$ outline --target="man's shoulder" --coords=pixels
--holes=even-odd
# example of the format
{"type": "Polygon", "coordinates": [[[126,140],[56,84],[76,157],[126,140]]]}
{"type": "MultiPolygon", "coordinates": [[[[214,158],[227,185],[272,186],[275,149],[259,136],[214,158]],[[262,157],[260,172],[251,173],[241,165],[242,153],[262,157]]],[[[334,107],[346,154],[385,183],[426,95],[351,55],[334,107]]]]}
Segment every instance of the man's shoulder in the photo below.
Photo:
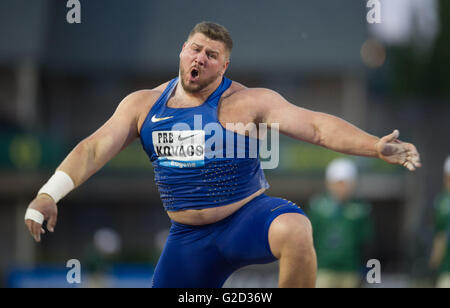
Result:
{"type": "Polygon", "coordinates": [[[266,88],[248,87],[236,81],[232,81],[232,83],[229,88],[222,96],[223,101],[226,101],[231,103],[250,104],[259,104],[264,101],[263,97],[264,98],[278,93],[274,91],[266,88]]]}
{"type": "Polygon", "coordinates": [[[148,113],[158,99],[162,94],[167,86],[168,82],[167,82],[152,89],[143,89],[132,92],[125,97],[121,102],[118,107],[121,111],[120,113],[136,120],[137,122],[138,131],[139,131],[148,113]]]}
{"type": "Polygon", "coordinates": [[[244,85],[236,81],[233,81],[232,79],[231,84],[227,90],[222,94],[222,99],[226,99],[234,97],[238,93],[244,91],[249,88],[244,85]]]}
{"type": "Polygon", "coordinates": [[[153,101],[151,100],[156,101],[162,94],[167,86],[169,82],[166,82],[154,88],[150,89],[143,89],[132,92],[125,98],[129,100],[137,102],[142,101],[149,101],[147,100],[153,101]]]}
{"type": "Polygon", "coordinates": [[[129,94],[123,99],[122,103],[127,105],[131,108],[147,108],[155,103],[162,94],[167,86],[169,82],[166,82],[154,88],[150,89],[143,89],[134,91],[129,94]]]}
{"type": "Polygon", "coordinates": [[[238,97],[248,97],[252,98],[256,96],[262,95],[266,95],[269,93],[274,93],[274,91],[266,88],[256,87],[250,87],[243,85],[243,84],[233,80],[228,90],[224,92],[224,97],[231,97],[229,96],[238,97]]]}
{"type": "Polygon", "coordinates": [[[160,92],[156,91],[153,89],[143,89],[132,92],[125,97],[124,101],[125,101],[131,104],[135,104],[140,103],[145,101],[149,101],[156,100],[161,94],[160,92]]]}

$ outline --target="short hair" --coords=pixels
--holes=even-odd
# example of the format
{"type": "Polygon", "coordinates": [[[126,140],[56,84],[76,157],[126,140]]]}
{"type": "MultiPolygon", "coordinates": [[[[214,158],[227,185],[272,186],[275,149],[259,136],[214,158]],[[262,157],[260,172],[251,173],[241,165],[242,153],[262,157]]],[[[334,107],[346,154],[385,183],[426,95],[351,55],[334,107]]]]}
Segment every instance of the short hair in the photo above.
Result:
{"type": "Polygon", "coordinates": [[[228,53],[231,54],[233,46],[233,42],[231,36],[229,32],[225,27],[221,25],[216,23],[203,21],[203,22],[197,24],[191,31],[188,37],[188,39],[192,37],[195,33],[200,33],[213,40],[223,42],[228,53]]]}

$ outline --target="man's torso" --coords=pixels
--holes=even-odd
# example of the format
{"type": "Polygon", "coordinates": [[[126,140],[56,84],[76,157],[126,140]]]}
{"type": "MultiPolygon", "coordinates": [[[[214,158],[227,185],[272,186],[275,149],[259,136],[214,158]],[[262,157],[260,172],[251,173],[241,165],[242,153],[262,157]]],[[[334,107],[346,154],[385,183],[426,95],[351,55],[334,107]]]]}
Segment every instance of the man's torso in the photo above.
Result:
{"type": "MultiPolygon", "coordinates": [[[[252,123],[256,124],[259,121],[257,112],[252,105],[254,100],[249,100],[246,92],[247,88],[237,82],[233,82],[230,86],[221,96],[217,109],[218,120],[223,127],[227,127],[227,123],[236,124],[240,123],[244,125],[233,125],[233,131],[238,134],[245,135],[256,133],[257,125],[247,125],[252,123]]],[[[171,219],[180,223],[192,225],[200,225],[213,223],[229,216],[255,197],[262,194],[266,189],[261,187],[261,189],[241,200],[227,205],[202,209],[173,211],[167,212],[171,219]]],[[[137,119],[138,131],[140,134],[143,125],[151,109],[167,87],[170,82],[167,82],[148,92],[147,98],[139,102],[137,119]]],[[[186,108],[199,106],[198,102],[191,101],[181,98],[176,97],[173,93],[167,100],[166,105],[171,108],[186,108]]]]}

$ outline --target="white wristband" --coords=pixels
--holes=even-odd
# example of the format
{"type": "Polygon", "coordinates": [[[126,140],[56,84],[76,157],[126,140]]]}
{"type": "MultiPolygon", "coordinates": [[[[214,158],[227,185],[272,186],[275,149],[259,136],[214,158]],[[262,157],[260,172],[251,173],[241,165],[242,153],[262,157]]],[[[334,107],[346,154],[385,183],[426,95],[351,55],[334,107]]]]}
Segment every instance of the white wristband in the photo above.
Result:
{"type": "Polygon", "coordinates": [[[42,224],[44,220],[44,218],[43,214],[36,210],[32,209],[27,209],[24,219],[26,220],[29,219],[34,221],[40,224],[42,224]]]}
{"type": "Polygon", "coordinates": [[[69,193],[75,186],[72,180],[69,175],[62,171],[58,170],[55,173],[41,189],[39,190],[38,195],[44,193],[52,197],[56,203],[69,193]]]}

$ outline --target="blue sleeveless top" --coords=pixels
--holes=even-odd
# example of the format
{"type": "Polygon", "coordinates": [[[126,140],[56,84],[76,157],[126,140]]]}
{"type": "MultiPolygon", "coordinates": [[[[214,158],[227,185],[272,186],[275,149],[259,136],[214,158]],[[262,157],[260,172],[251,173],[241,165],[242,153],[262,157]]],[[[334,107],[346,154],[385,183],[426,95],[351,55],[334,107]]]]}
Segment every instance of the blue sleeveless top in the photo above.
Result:
{"type": "Polygon", "coordinates": [[[154,167],[155,179],[163,205],[167,211],[174,211],[190,209],[201,209],[227,205],[243,199],[261,189],[269,187],[259,161],[259,139],[242,135],[226,129],[219,122],[217,109],[221,96],[230,86],[232,81],[224,76],[221,84],[208,98],[202,105],[196,107],[180,108],[171,108],[166,104],[178,82],[178,78],[172,79],[165,90],[150,110],[141,128],[140,138],[143,147],[154,167]]]}

